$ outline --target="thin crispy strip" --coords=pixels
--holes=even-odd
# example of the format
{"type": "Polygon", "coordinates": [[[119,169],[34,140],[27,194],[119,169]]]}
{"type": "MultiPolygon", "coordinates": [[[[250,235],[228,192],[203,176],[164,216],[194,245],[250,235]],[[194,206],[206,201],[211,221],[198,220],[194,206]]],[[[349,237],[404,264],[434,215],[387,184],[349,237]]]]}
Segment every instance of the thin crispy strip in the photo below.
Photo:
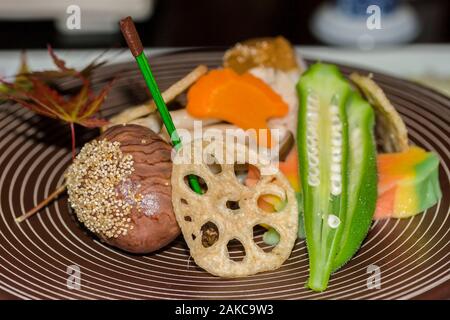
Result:
{"type": "MultiPolygon", "coordinates": [[[[204,65],[199,65],[192,71],[184,77],[175,83],[162,93],[162,96],[165,102],[168,103],[175,99],[179,95],[190,87],[194,83],[203,75],[207,72],[208,68],[204,65]]],[[[124,124],[152,113],[156,110],[156,106],[153,100],[152,100],[147,103],[134,107],[128,108],[119,114],[115,116],[110,119],[110,126],[120,124],[124,124]]]]}
{"type": "Polygon", "coordinates": [[[400,115],[388,99],[383,91],[372,79],[372,75],[366,76],[359,75],[358,73],[351,73],[350,78],[362,92],[369,102],[374,108],[376,116],[376,131],[378,142],[382,147],[385,152],[401,152],[409,149],[407,128],[400,115]]]}

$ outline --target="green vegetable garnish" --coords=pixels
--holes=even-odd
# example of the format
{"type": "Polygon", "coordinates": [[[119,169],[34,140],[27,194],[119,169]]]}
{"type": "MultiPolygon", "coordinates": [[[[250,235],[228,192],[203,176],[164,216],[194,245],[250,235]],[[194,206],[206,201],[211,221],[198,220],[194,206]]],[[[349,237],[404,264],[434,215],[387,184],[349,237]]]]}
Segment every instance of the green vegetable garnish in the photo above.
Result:
{"type": "Polygon", "coordinates": [[[349,143],[348,158],[349,163],[348,172],[348,197],[346,214],[339,248],[333,263],[333,269],[337,269],[347,262],[357,251],[367,234],[371,224],[376,204],[377,196],[377,178],[376,145],[374,135],[374,127],[375,121],[374,112],[370,104],[363,99],[358,93],[352,93],[348,100],[346,108],[348,120],[349,143]]]}
{"type": "Polygon", "coordinates": [[[373,170],[377,168],[374,154],[373,125],[373,113],[368,105],[352,91],[350,85],[334,65],[318,63],[311,66],[301,78],[297,86],[300,99],[298,122],[298,146],[306,237],[310,264],[310,275],[307,286],[315,291],[322,291],[326,289],[332,271],[347,261],[356,251],[367,233],[370,222],[366,218],[373,215],[376,198],[376,175],[373,170]],[[371,189],[366,196],[358,192],[367,188],[371,189]],[[357,136],[361,138],[357,142],[353,141],[357,136]]]}

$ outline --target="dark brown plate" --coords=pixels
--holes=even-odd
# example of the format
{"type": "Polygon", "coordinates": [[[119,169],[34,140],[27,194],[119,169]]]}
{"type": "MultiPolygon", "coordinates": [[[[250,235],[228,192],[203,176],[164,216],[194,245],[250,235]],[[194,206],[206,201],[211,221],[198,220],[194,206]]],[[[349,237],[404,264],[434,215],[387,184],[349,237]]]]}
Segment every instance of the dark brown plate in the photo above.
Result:
{"type": "MultiPolygon", "coordinates": [[[[17,106],[7,104],[0,106],[0,298],[46,299],[153,299],[216,299],[220,298],[239,299],[243,298],[260,299],[381,299],[450,298],[449,219],[450,193],[449,176],[450,154],[449,149],[450,99],[416,84],[376,73],[375,78],[401,113],[408,126],[412,142],[439,154],[441,160],[440,175],[443,198],[436,206],[410,219],[382,221],[374,224],[360,251],[347,265],[332,276],[328,290],[323,293],[314,293],[304,288],[308,273],[308,260],[304,241],[298,241],[289,260],[279,270],[241,279],[225,280],[214,277],[195,266],[181,237],[163,250],[147,256],[130,255],[102,244],[79,226],[69,208],[66,195],[61,197],[36,216],[19,225],[13,219],[43,199],[63,181],[63,172],[70,162],[70,136],[66,127],[58,122],[45,119],[17,106]],[[67,288],[67,268],[72,265],[80,266],[82,287],[78,290],[67,288]],[[366,284],[371,273],[367,270],[373,264],[381,269],[381,289],[369,289],[366,284]]],[[[134,63],[104,67],[95,74],[95,84],[99,86],[120,70],[120,76],[107,100],[104,115],[110,115],[145,99],[147,95],[141,76],[134,63]]],[[[222,51],[192,51],[151,58],[153,69],[162,90],[201,63],[214,68],[220,64],[222,51]]],[[[79,147],[98,133],[94,130],[84,130],[78,126],[79,147]]],[[[343,72],[347,74],[357,69],[342,66],[343,72]]],[[[68,82],[62,85],[67,89],[73,88],[75,84],[68,82]]]]}

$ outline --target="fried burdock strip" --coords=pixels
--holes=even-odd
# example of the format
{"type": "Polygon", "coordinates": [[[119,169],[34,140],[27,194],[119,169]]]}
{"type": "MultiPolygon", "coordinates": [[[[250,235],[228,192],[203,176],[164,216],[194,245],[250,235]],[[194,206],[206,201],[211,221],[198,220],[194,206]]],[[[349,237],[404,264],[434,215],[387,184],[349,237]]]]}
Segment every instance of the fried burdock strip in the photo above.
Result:
{"type": "Polygon", "coordinates": [[[397,111],[388,99],[383,91],[375,82],[372,78],[372,73],[367,76],[363,76],[357,73],[351,73],[350,78],[362,92],[366,98],[373,107],[376,115],[376,130],[377,140],[383,149],[383,151],[388,153],[405,151],[409,148],[408,139],[408,135],[406,125],[397,111]]]}
{"type": "MultiPolygon", "coordinates": [[[[175,83],[162,93],[163,98],[165,103],[169,103],[186,90],[194,83],[203,75],[209,70],[205,65],[199,65],[192,71],[184,77],[175,83]]],[[[156,106],[153,100],[152,100],[147,103],[133,107],[127,109],[115,116],[111,118],[109,126],[120,124],[125,124],[137,119],[148,115],[152,113],[156,110],[156,106]]],[[[104,130],[108,127],[104,127],[103,130],[104,130]]]]}

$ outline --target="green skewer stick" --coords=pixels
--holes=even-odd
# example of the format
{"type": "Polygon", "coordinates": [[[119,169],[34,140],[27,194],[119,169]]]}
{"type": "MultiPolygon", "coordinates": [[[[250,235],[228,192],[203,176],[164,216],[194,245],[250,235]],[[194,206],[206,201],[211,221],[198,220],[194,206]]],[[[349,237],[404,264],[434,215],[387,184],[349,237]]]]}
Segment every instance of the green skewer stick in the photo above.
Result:
{"type": "MultiPolygon", "coordinates": [[[[181,146],[181,141],[178,135],[170,114],[162,97],[160,91],[152,73],[149,63],[144,53],[143,46],[132,19],[130,16],[120,20],[120,27],[129,48],[136,60],[142,74],[154,100],[155,104],[175,148],[177,151],[181,146]]],[[[191,175],[190,174],[189,179],[190,185],[195,192],[202,195],[202,190],[196,177],[191,175]]]]}

